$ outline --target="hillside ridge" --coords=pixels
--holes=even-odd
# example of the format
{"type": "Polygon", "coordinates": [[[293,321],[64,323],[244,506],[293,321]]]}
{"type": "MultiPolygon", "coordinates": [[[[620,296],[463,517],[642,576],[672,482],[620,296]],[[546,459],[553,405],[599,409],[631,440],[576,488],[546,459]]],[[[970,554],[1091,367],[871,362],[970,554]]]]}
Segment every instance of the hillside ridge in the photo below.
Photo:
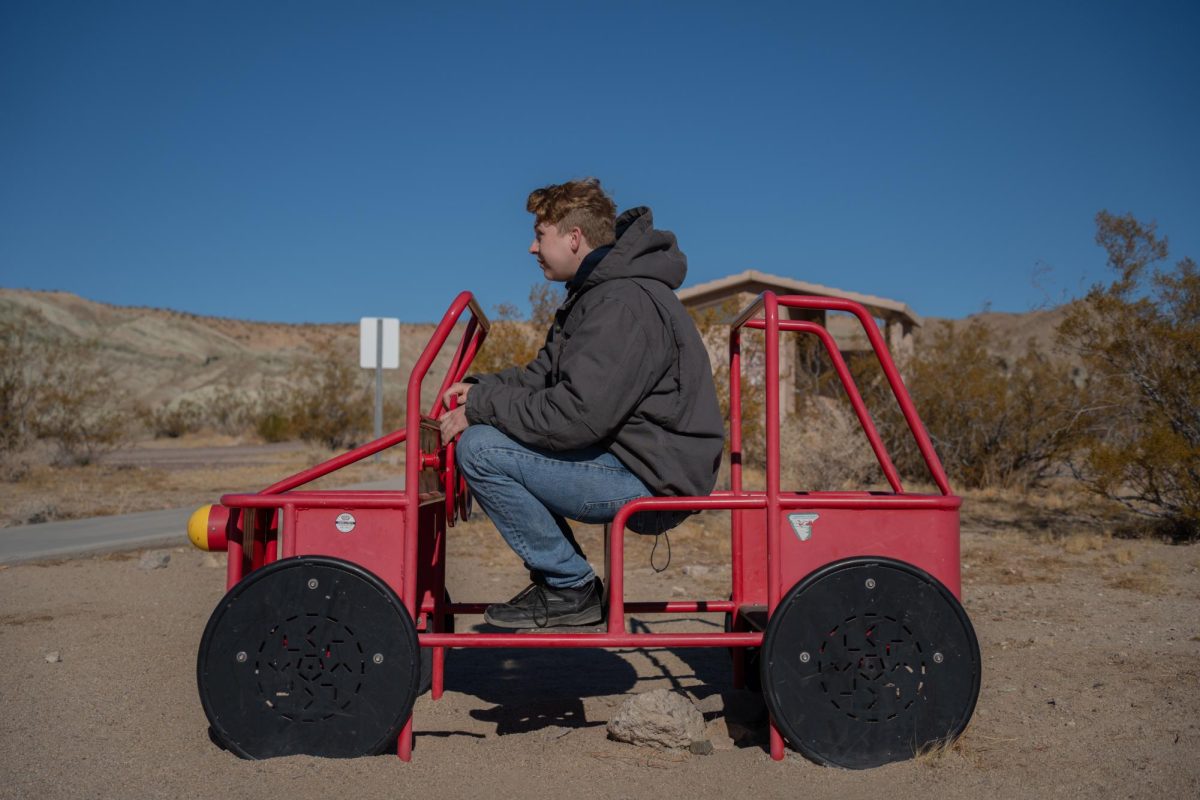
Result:
{"type": "MultiPolygon", "coordinates": [[[[90,300],[69,292],[0,288],[0,322],[25,318],[35,339],[96,341],[99,347],[97,356],[138,400],[148,405],[167,404],[183,396],[203,396],[233,388],[256,393],[268,382],[285,382],[302,363],[325,352],[357,362],[358,323],[294,323],[264,322],[202,315],[170,309],[141,306],[121,306],[90,300]]],[[[986,311],[960,319],[928,318],[918,334],[918,344],[940,325],[947,324],[956,329],[978,319],[992,331],[997,354],[1011,358],[1023,353],[1029,340],[1046,353],[1053,350],[1056,327],[1065,313],[1065,306],[1022,313],[986,311]]],[[[402,393],[408,374],[436,326],[432,323],[401,323],[401,365],[385,374],[388,396],[402,393]]],[[[439,377],[446,355],[433,370],[433,377],[439,377]]]]}

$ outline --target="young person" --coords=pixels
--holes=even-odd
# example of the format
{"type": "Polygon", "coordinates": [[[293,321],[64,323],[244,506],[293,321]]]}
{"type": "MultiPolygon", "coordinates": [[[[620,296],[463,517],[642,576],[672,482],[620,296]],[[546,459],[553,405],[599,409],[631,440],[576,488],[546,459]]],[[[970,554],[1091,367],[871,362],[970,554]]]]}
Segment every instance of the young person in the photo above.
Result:
{"type": "MultiPolygon", "coordinates": [[[[540,188],[529,195],[526,209],[535,215],[535,237],[529,249],[548,280],[566,283],[567,293],[536,359],[526,366],[468,378],[445,393],[460,404],[439,419],[444,441],[462,433],[455,456],[474,497],[530,572],[532,584],[508,602],[489,606],[484,619],[492,625],[509,628],[596,624],[603,618],[603,587],[575,539],[566,519],[589,523],[609,522],[629,500],[652,495],[706,495],[713,489],[725,438],[707,353],[696,328],[674,293],[686,276],[686,258],[670,232],[653,229],[650,208],[633,208],[615,218],[616,206],[594,178],[540,188]]],[[[686,514],[637,514],[629,527],[653,534],[673,525],[686,514]]]]}

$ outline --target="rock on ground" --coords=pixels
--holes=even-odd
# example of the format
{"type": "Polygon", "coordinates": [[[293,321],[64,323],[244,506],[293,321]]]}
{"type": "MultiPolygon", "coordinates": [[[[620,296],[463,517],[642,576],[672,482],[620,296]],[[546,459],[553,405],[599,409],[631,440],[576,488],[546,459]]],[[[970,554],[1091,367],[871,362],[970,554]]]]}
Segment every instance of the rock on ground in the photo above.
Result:
{"type": "Polygon", "coordinates": [[[145,570],[164,568],[168,566],[171,556],[169,552],[165,551],[151,551],[143,553],[138,563],[139,568],[145,570]]]}
{"type": "Polygon", "coordinates": [[[692,749],[695,744],[701,749],[708,740],[705,722],[701,714],[689,699],[680,693],[664,689],[660,689],[635,695],[627,699],[607,727],[609,737],[615,740],[643,746],[677,749],[692,749]]]}

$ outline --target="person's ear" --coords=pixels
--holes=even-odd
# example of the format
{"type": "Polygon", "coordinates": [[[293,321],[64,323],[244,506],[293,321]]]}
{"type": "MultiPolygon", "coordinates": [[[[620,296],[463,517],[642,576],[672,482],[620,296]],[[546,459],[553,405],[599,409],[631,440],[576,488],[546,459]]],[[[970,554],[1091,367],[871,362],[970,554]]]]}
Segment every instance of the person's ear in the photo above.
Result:
{"type": "Polygon", "coordinates": [[[577,253],[582,245],[582,231],[577,227],[572,229],[571,233],[570,244],[573,253],[577,253]]]}

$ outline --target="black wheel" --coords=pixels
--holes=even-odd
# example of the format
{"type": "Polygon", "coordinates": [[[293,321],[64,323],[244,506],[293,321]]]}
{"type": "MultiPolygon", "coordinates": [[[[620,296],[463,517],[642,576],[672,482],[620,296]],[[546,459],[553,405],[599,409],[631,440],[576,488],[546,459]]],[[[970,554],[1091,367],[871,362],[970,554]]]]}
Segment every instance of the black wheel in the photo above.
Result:
{"type": "Polygon", "coordinates": [[[278,561],[259,569],[229,591],[211,615],[200,644],[197,666],[199,694],[215,740],[238,756],[253,759],[302,754],[327,757],[351,757],[378,754],[393,746],[414,705],[419,674],[419,648],[413,621],[394,591],[372,573],[352,563],[329,557],[305,556],[278,561]]]}
{"type": "MultiPolygon", "coordinates": [[[[418,695],[423,695],[431,690],[432,684],[432,648],[423,647],[420,651],[420,676],[418,686],[418,695]]],[[[455,622],[453,614],[444,614],[444,630],[438,632],[455,633],[455,622]]],[[[447,606],[452,602],[448,590],[444,590],[444,602],[447,606]]]]}
{"type": "Polygon", "coordinates": [[[940,582],[915,566],[885,558],[859,557],[829,564],[806,577],[786,594],[771,617],[764,636],[761,677],[766,702],[781,733],[794,748],[818,763],[856,769],[873,767],[905,759],[957,737],[968,725],[980,688],[980,653],[975,633],[961,604],[940,582]]]}

